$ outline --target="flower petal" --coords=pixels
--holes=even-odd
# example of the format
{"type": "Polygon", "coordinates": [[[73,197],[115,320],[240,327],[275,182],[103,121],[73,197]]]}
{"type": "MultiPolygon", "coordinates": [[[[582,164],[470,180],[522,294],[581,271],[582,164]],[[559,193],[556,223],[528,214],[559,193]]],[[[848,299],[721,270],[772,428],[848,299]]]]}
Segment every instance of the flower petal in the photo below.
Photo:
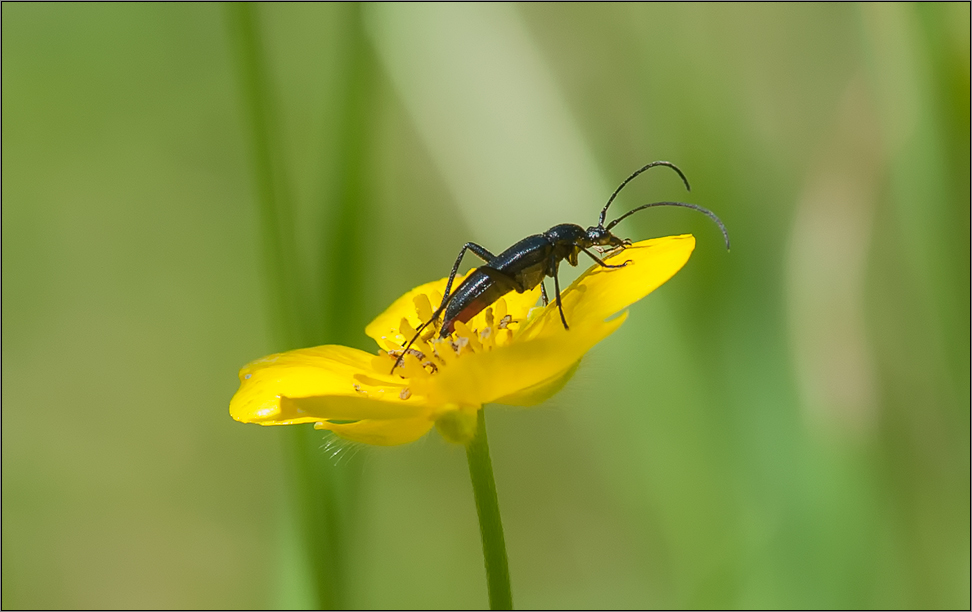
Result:
{"type": "Polygon", "coordinates": [[[572,377],[580,365],[580,359],[564,371],[557,374],[551,378],[512,394],[495,400],[494,403],[511,406],[529,407],[537,405],[545,401],[560,391],[572,377]]]}
{"type": "Polygon", "coordinates": [[[349,420],[414,418],[428,414],[428,404],[420,394],[411,393],[407,400],[401,400],[402,380],[371,369],[372,355],[349,347],[328,345],[274,354],[247,364],[240,372],[241,386],[229,404],[231,416],[238,421],[274,425],[316,422],[327,419],[349,420]]]}
{"type": "Polygon", "coordinates": [[[363,420],[352,423],[338,424],[327,422],[316,423],[315,428],[329,430],[341,437],[351,441],[375,445],[388,446],[403,444],[417,440],[427,433],[433,426],[433,422],[427,418],[416,418],[412,419],[378,420],[363,420]]]}
{"type": "Polygon", "coordinates": [[[570,331],[563,330],[526,342],[519,342],[515,339],[511,344],[486,352],[467,355],[428,380],[424,389],[429,401],[437,405],[477,406],[504,398],[517,399],[517,394],[539,387],[564,373],[598,342],[615,331],[625,320],[626,314],[609,321],[571,327],[570,331]]]}
{"type": "MultiPolygon", "coordinates": [[[[606,259],[606,263],[617,264],[631,260],[624,268],[608,269],[595,264],[585,272],[561,294],[565,317],[571,327],[597,321],[603,321],[649,294],[677,273],[687,262],[695,246],[695,238],[691,235],[680,235],[641,241],[623,249],[606,259]]],[[[520,332],[519,341],[525,341],[563,330],[556,304],[552,300],[542,313],[532,319],[520,332]]]]}
{"type": "MultiPolygon", "coordinates": [[[[405,318],[414,329],[422,324],[413,301],[415,297],[424,294],[428,296],[438,292],[439,297],[443,294],[448,278],[446,277],[419,286],[407,292],[396,300],[382,313],[366,326],[365,333],[377,342],[383,348],[387,348],[381,338],[397,335],[401,319],[405,318]]],[[[472,270],[465,275],[457,275],[454,281],[453,288],[457,287],[472,270]]],[[[437,308],[439,304],[431,304],[433,309],[437,308]]]]}

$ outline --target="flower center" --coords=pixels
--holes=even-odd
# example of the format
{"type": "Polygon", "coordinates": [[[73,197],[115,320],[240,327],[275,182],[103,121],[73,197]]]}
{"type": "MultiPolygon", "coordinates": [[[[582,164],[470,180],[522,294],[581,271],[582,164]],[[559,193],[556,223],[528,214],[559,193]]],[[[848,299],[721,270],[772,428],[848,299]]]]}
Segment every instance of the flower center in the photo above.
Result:
{"type": "MultiPolygon", "coordinates": [[[[395,368],[394,375],[404,379],[421,380],[435,375],[442,368],[446,368],[464,356],[492,350],[510,343],[520,323],[509,313],[506,299],[500,299],[467,322],[454,321],[454,332],[445,338],[439,338],[442,323],[441,318],[426,327],[406,351],[405,348],[416,334],[416,329],[408,318],[402,318],[398,327],[381,339],[387,350],[381,350],[371,363],[376,371],[390,371],[400,356],[402,364],[395,368]]],[[[433,312],[431,303],[441,303],[441,295],[420,294],[413,298],[417,321],[431,320],[433,312]]]]}

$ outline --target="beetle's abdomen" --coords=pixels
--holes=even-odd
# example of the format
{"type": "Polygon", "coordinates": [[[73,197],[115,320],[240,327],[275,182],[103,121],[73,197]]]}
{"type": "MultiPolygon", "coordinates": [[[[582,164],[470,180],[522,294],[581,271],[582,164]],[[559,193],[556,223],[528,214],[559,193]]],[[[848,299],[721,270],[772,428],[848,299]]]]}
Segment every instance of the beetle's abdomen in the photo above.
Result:
{"type": "Polygon", "coordinates": [[[467,322],[512,290],[495,283],[483,273],[477,270],[463,281],[457,289],[444,314],[442,327],[439,334],[439,338],[445,338],[454,332],[455,321],[467,322]]]}

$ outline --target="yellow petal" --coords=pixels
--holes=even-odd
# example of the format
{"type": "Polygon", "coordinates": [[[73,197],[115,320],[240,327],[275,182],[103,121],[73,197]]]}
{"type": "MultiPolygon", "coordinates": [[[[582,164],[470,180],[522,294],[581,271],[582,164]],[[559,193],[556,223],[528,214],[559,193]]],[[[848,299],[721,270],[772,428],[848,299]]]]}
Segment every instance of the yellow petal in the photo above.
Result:
{"type": "Polygon", "coordinates": [[[575,373],[580,364],[580,359],[564,371],[557,374],[551,378],[507,396],[496,399],[493,403],[512,406],[528,407],[537,405],[545,401],[560,391],[575,373]]]}
{"type": "Polygon", "coordinates": [[[436,405],[477,406],[504,398],[517,399],[517,394],[538,387],[564,373],[598,342],[615,331],[625,320],[626,314],[609,321],[573,327],[568,331],[561,330],[527,342],[517,342],[486,352],[467,355],[428,380],[428,386],[424,390],[428,395],[428,401],[436,405]]]}
{"type": "MultiPolygon", "coordinates": [[[[448,278],[446,277],[419,286],[407,292],[390,305],[386,310],[375,318],[365,329],[365,334],[384,346],[381,342],[382,336],[396,335],[401,319],[405,318],[412,327],[416,329],[424,322],[419,317],[414,298],[420,295],[430,295],[436,292],[441,296],[444,292],[445,286],[448,278]]],[[[457,275],[452,288],[456,289],[471,271],[466,274],[457,275]]],[[[433,309],[438,308],[439,303],[430,303],[433,309]]],[[[404,338],[406,342],[411,338],[404,338]]]]}
{"type": "Polygon", "coordinates": [[[428,404],[420,394],[411,394],[406,401],[401,399],[402,382],[400,378],[388,376],[386,372],[376,372],[371,367],[373,355],[347,347],[330,345],[298,350],[272,355],[247,364],[240,372],[241,386],[229,404],[231,416],[238,421],[274,425],[315,422],[327,419],[352,420],[413,418],[428,414],[428,404]]]}
{"type": "Polygon", "coordinates": [[[433,427],[433,422],[427,418],[414,418],[412,419],[380,420],[366,420],[345,424],[338,424],[326,422],[321,422],[315,425],[315,429],[325,429],[333,432],[340,437],[356,442],[377,445],[387,446],[403,444],[417,440],[428,432],[433,427]]]}
{"type": "MultiPolygon", "coordinates": [[[[583,273],[562,295],[564,313],[570,326],[584,325],[588,322],[603,321],[644,297],[668,280],[684,266],[695,247],[695,238],[691,235],[681,235],[654,239],[638,242],[614,254],[605,261],[614,265],[631,260],[624,268],[608,269],[596,264],[583,273]]],[[[521,331],[517,341],[525,341],[562,330],[562,325],[556,304],[552,299],[550,304],[521,331]]]]}

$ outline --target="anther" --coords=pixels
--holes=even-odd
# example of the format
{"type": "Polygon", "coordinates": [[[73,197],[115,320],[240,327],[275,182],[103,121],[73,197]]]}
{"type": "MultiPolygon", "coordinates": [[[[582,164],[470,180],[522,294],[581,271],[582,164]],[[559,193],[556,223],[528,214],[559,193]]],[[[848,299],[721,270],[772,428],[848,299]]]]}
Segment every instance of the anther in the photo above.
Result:
{"type": "Polygon", "coordinates": [[[455,326],[456,334],[462,338],[466,338],[471,349],[475,352],[480,352],[482,349],[482,345],[479,341],[475,332],[476,331],[471,330],[468,325],[460,321],[455,321],[455,326]]]}
{"type": "Polygon", "coordinates": [[[399,331],[404,337],[409,338],[413,337],[416,333],[414,329],[410,324],[406,318],[402,318],[399,327],[399,331]]]}
{"type": "Polygon", "coordinates": [[[495,308],[493,314],[496,320],[503,320],[507,315],[508,310],[507,305],[505,298],[500,298],[495,304],[495,308]]]}
{"type": "Polygon", "coordinates": [[[482,343],[485,350],[491,350],[494,344],[494,340],[492,331],[492,327],[486,327],[480,334],[480,338],[482,343]]]}
{"type": "Polygon", "coordinates": [[[469,345],[469,338],[464,336],[459,336],[452,344],[454,350],[457,356],[460,356],[466,352],[471,352],[472,350],[469,345]]]}
{"type": "Polygon", "coordinates": [[[403,356],[400,370],[404,375],[405,378],[425,377],[429,375],[428,371],[423,367],[419,359],[410,352],[403,356]]]}
{"type": "Polygon", "coordinates": [[[433,349],[435,353],[444,364],[448,365],[454,362],[458,358],[455,346],[449,340],[438,340],[433,343],[433,349]]]}
{"type": "Polygon", "coordinates": [[[433,310],[431,304],[427,295],[423,293],[414,297],[413,300],[419,320],[423,322],[428,321],[432,318],[433,310]]]}

